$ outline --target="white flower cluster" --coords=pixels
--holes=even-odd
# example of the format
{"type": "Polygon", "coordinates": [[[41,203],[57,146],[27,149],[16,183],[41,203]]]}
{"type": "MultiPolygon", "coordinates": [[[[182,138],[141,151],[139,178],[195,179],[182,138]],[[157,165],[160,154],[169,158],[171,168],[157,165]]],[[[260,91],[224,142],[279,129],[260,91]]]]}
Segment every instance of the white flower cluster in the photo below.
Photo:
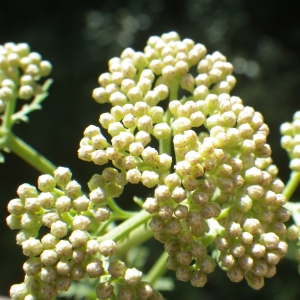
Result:
{"type": "Polygon", "coordinates": [[[135,52],[132,48],[125,49],[119,58],[109,60],[109,71],[98,78],[100,86],[93,91],[93,98],[99,103],[111,103],[111,112],[102,114],[99,119],[100,125],[112,136],[110,141],[104,138],[99,127],[91,125],[86,129],[78,151],[79,158],[102,166],[111,161],[115,168],[104,169],[99,186],[108,195],[116,197],[121,195],[124,185],[142,183],[149,188],[155,187],[154,195],[145,200],[144,209],[153,215],[150,225],[156,239],[164,243],[169,256],[167,267],[175,271],[179,280],[190,281],[195,286],[204,286],[207,274],[213,271],[216,264],[207,248],[213,241],[218,252],[218,264],[227,271],[230,279],[236,283],[245,277],[252,288],[259,289],[264,285],[264,277],[272,277],[276,271],[275,266],[287,251],[284,222],[289,219],[289,212],[282,206],[287,202],[281,193],[285,185],[277,178],[278,169],[272,163],[270,147],[266,141],[269,130],[261,114],[250,107],[245,106],[240,98],[229,94],[237,81],[232,74],[233,67],[220,52],[208,54],[204,46],[189,39],[180,40],[178,33],[172,32],[150,38],[143,52],[135,52]],[[149,145],[153,136],[162,145],[169,144],[170,150],[163,153],[149,145]],[[108,170],[116,175],[107,180],[105,174],[108,170]],[[184,96],[177,100],[179,88],[184,96]],[[165,104],[167,98],[170,104],[165,104]]]}
{"type": "Polygon", "coordinates": [[[51,72],[52,66],[50,62],[43,60],[40,54],[36,52],[30,52],[30,48],[28,44],[24,43],[17,44],[13,43],[7,43],[0,47],[0,68],[1,72],[0,79],[0,114],[6,109],[6,103],[12,99],[17,97],[23,100],[28,100],[42,92],[42,86],[37,81],[42,77],[48,76],[51,72]]]}
{"type": "Polygon", "coordinates": [[[286,150],[287,151],[290,158],[290,166],[291,170],[298,172],[300,171],[300,111],[299,111],[294,114],[292,122],[286,122],[281,125],[280,129],[281,135],[282,133],[281,144],[282,148],[286,150]]]}
{"type": "MultiPolygon", "coordinates": [[[[111,297],[114,287],[112,282],[121,277],[125,279],[117,299],[126,299],[121,294],[126,292],[135,295],[141,295],[138,299],[160,299],[158,293],[152,289],[150,284],[141,281],[142,274],[135,269],[126,268],[125,263],[113,257],[118,247],[113,240],[106,240],[99,243],[93,235],[92,227],[98,228],[103,222],[109,219],[110,212],[106,205],[106,199],[99,188],[92,190],[88,198],[83,194],[80,186],[75,180],[71,180],[72,174],[68,168],[60,167],[54,171],[54,176],[42,175],[38,178],[38,191],[35,187],[28,184],[23,184],[16,190],[19,197],[8,202],[8,210],[11,214],[7,218],[7,224],[12,229],[19,229],[16,239],[18,244],[22,246],[24,255],[29,257],[23,266],[25,273],[25,278],[23,283],[12,286],[10,291],[11,299],[54,299],[59,291],[67,291],[70,287],[73,280],[79,280],[87,276],[91,278],[99,278],[99,283],[96,288],[96,293],[99,298],[106,299],[111,297]],[[39,231],[42,226],[47,227],[49,232],[39,238],[39,231]]],[[[91,187],[95,182],[95,177],[88,183],[91,187]]]]}

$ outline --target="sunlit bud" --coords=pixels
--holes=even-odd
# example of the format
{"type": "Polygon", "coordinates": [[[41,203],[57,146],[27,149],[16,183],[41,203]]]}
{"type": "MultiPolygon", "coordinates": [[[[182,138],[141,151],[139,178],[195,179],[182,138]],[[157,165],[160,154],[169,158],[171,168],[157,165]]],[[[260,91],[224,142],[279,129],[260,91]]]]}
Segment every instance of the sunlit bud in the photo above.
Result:
{"type": "Polygon", "coordinates": [[[60,221],[53,222],[51,225],[51,234],[59,238],[60,238],[64,237],[67,233],[68,232],[68,228],[67,224],[59,220],[60,221]]]}
{"type": "Polygon", "coordinates": [[[86,233],[84,231],[78,230],[74,230],[71,234],[69,238],[70,242],[72,243],[73,247],[77,248],[78,247],[85,246],[86,242],[88,241],[88,237],[86,233]]]}
{"type": "Polygon", "coordinates": [[[270,251],[266,251],[264,258],[268,264],[269,265],[274,265],[278,264],[281,258],[281,257],[277,251],[275,250],[268,250],[270,251]]]}
{"type": "Polygon", "coordinates": [[[268,249],[276,249],[276,248],[278,245],[279,241],[280,241],[278,236],[274,233],[273,232],[269,232],[269,233],[262,234],[260,238],[260,242],[268,249]]]}
{"type": "Polygon", "coordinates": [[[10,298],[13,299],[24,299],[24,297],[28,294],[28,290],[25,283],[20,283],[22,284],[15,284],[11,286],[10,291],[10,298]]]}
{"type": "Polygon", "coordinates": [[[41,244],[42,242],[43,249],[53,249],[58,242],[59,242],[59,238],[49,233],[45,235],[44,235],[42,239],[41,240],[41,244]]]}
{"type": "Polygon", "coordinates": [[[235,258],[237,258],[241,257],[245,255],[245,252],[246,250],[244,246],[240,244],[236,244],[232,246],[230,250],[231,250],[231,252],[235,258]]]}
{"type": "Polygon", "coordinates": [[[220,259],[219,257],[222,267],[226,268],[230,268],[234,266],[235,262],[235,258],[230,254],[221,254],[220,259]]]}
{"type": "Polygon", "coordinates": [[[42,242],[41,244],[40,240],[30,237],[30,238],[22,243],[23,254],[27,256],[32,257],[38,255],[43,251],[42,246],[42,242]]]}
{"type": "Polygon", "coordinates": [[[71,255],[72,251],[72,245],[69,241],[65,240],[60,240],[55,246],[55,250],[59,257],[62,258],[67,258],[71,255]]]}
{"type": "Polygon", "coordinates": [[[155,125],[153,129],[153,135],[158,139],[166,139],[170,138],[171,132],[171,130],[168,124],[166,123],[159,123],[155,125]]]}
{"type": "Polygon", "coordinates": [[[266,247],[265,246],[258,243],[253,243],[250,248],[250,251],[253,257],[256,258],[260,258],[264,256],[266,247]]]}
{"type": "Polygon", "coordinates": [[[109,98],[110,94],[107,92],[105,88],[101,87],[97,88],[96,88],[93,90],[92,97],[96,102],[100,104],[105,104],[103,103],[109,102],[109,98]]]}
{"type": "Polygon", "coordinates": [[[110,210],[108,208],[104,207],[99,207],[93,210],[93,216],[97,222],[103,222],[109,219],[110,215],[110,210]]]}
{"type": "Polygon", "coordinates": [[[159,160],[159,158],[158,153],[156,149],[151,147],[148,147],[144,149],[141,155],[145,163],[152,165],[156,165],[159,160]]]}
{"type": "Polygon", "coordinates": [[[67,185],[71,179],[72,174],[70,170],[68,168],[62,167],[58,167],[54,172],[54,179],[57,185],[63,187],[67,185]]]}
{"type": "Polygon", "coordinates": [[[228,239],[224,237],[217,237],[215,241],[216,248],[221,251],[225,251],[225,250],[229,249],[230,245],[230,243],[228,239]]]}
{"type": "Polygon", "coordinates": [[[182,132],[190,129],[192,126],[191,120],[185,117],[181,117],[177,119],[172,123],[172,125],[173,129],[178,132],[182,132]]]}
{"type": "Polygon", "coordinates": [[[157,201],[161,202],[165,202],[170,196],[170,192],[167,186],[161,185],[162,186],[158,186],[155,190],[154,195],[155,193],[155,199],[156,197],[157,201]]]}
{"type": "MultiPolygon", "coordinates": [[[[159,216],[164,220],[170,219],[172,217],[173,213],[173,207],[167,204],[166,205],[162,205],[159,209],[159,216]]],[[[180,228],[179,229],[180,231],[180,228]]]]}
{"type": "Polygon", "coordinates": [[[200,85],[196,87],[193,92],[194,96],[194,99],[197,100],[203,100],[210,96],[209,94],[209,90],[207,86],[204,85],[200,85]]]}
{"type": "Polygon", "coordinates": [[[171,190],[174,190],[176,186],[177,187],[180,183],[180,179],[179,177],[176,173],[172,173],[170,174],[165,178],[164,182],[167,187],[171,190]]]}
{"type": "Polygon", "coordinates": [[[23,268],[26,274],[26,275],[31,276],[35,276],[39,274],[41,270],[42,266],[42,262],[41,262],[40,258],[35,257],[31,257],[23,264],[23,268]]]}
{"type": "Polygon", "coordinates": [[[243,256],[238,259],[238,263],[241,268],[245,270],[248,270],[252,268],[253,264],[253,262],[254,262],[252,257],[246,254],[246,255],[243,256]]]}
{"type": "Polygon", "coordinates": [[[17,190],[17,193],[21,199],[24,199],[28,197],[36,197],[38,196],[37,191],[35,187],[30,185],[26,183],[25,183],[21,185],[20,185],[17,190]]]}
{"type": "Polygon", "coordinates": [[[260,224],[259,220],[252,218],[248,218],[244,221],[243,226],[243,230],[248,232],[252,234],[256,234],[260,229],[260,224]]]}
{"type": "Polygon", "coordinates": [[[135,138],[135,142],[140,142],[144,147],[148,144],[150,143],[151,139],[151,138],[150,134],[144,131],[140,131],[136,133],[135,138]]]}
{"type": "Polygon", "coordinates": [[[191,170],[191,166],[189,162],[185,161],[179,161],[181,162],[177,162],[177,163],[174,168],[175,168],[176,172],[179,176],[184,176],[189,175],[191,170]]]}
{"type": "Polygon", "coordinates": [[[227,228],[228,235],[232,237],[237,237],[241,235],[242,231],[240,224],[235,222],[231,222],[231,224],[230,222],[227,228]]]}
{"type": "Polygon", "coordinates": [[[155,59],[150,62],[149,67],[154,74],[159,75],[162,73],[162,70],[164,66],[164,63],[162,61],[158,59],[155,59]]]}
{"type": "Polygon", "coordinates": [[[78,249],[74,249],[72,255],[72,259],[75,263],[80,264],[84,262],[86,258],[86,254],[85,249],[76,248],[78,249]]]}
{"type": "Polygon", "coordinates": [[[295,158],[291,160],[289,166],[291,170],[298,172],[300,172],[300,160],[299,158],[295,158]]]}
{"type": "Polygon", "coordinates": [[[95,240],[89,240],[88,242],[87,240],[86,249],[86,253],[90,255],[96,255],[99,251],[99,245],[97,241],[95,240]]]}
{"type": "Polygon", "coordinates": [[[282,241],[281,240],[278,244],[276,249],[281,257],[283,257],[287,254],[288,248],[288,244],[286,242],[282,241]]]}
{"type": "Polygon", "coordinates": [[[45,250],[41,253],[40,258],[42,263],[46,266],[51,266],[57,263],[58,257],[57,253],[53,250],[45,250]]]}
{"type": "MultiPolygon", "coordinates": [[[[159,175],[156,173],[152,171],[144,171],[142,174],[141,181],[143,184],[144,185],[149,188],[153,187],[158,184],[159,180],[159,175]]],[[[129,181],[128,177],[127,180],[129,181]]]]}
{"type": "Polygon", "coordinates": [[[96,278],[102,275],[103,271],[103,266],[102,268],[103,263],[100,259],[96,258],[94,258],[90,260],[86,267],[86,271],[89,277],[92,278],[96,278]]]}
{"type": "Polygon", "coordinates": [[[9,215],[6,219],[6,223],[9,227],[9,228],[13,230],[14,229],[21,229],[22,227],[21,218],[20,216],[11,214],[12,215],[9,215]]]}
{"type": "Polygon", "coordinates": [[[180,187],[175,187],[175,188],[172,193],[171,196],[172,200],[178,203],[179,203],[184,200],[186,199],[186,193],[184,189],[180,187]]]}

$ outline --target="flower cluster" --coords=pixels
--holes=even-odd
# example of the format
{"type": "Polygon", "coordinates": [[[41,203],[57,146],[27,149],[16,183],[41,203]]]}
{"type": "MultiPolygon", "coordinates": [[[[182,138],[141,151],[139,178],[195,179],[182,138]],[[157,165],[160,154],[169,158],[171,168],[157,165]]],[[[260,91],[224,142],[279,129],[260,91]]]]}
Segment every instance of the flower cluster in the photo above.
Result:
{"type": "Polygon", "coordinates": [[[93,91],[93,97],[97,103],[111,103],[111,112],[101,114],[99,120],[101,127],[106,129],[111,138],[109,142],[98,127],[91,125],[86,129],[78,151],[79,158],[102,166],[111,162],[115,168],[108,167],[103,170],[100,188],[111,197],[120,197],[125,185],[141,183],[148,188],[155,188],[153,197],[146,198],[143,208],[153,216],[150,225],[156,239],[162,242],[169,257],[166,267],[175,271],[178,279],[199,287],[207,282],[207,274],[213,271],[217,262],[227,273],[231,281],[238,282],[245,278],[251,287],[258,289],[264,285],[264,277],[272,277],[276,272],[276,265],[287,252],[287,244],[284,240],[286,229],[284,224],[291,215],[283,206],[286,200],[282,193],[284,185],[278,177],[278,168],[272,163],[270,147],[266,141],[269,130],[261,114],[250,107],[245,106],[240,98],[229,94],[237,81],[232,74],[233,67],[220,52],[208,54],[205,47],[189,39],[180,40],[178,33],[172,32],[150,38],[143,52],[135,52],[132,48],[125,49],[121,56],[109,60],[109,71],[98,78],[100,86],[93,91]],[[208,249],[208,245],[216,246],[212,254],[208,249]],[[152,147],[152,141],[158,141],[158,148],[152,147]],[[115,174],[108,179],[106,173],[115,174]],[[182,96],[178,97],[179,90],[182,96]]]}
{"type": "MultiPolygon", "coordinates": [[[[93,227],[98,227],[109,218],[110,212],[106,205],[106,201],[99,188],[92,190],[88,197],[83,194],[80,186],[76,181],[71,179],[71,173],[68,168],[60,167],[54,171],[54,176],[42,175],[38,178],[38,190],[33,185],[23,184],[16,190],[19,197],[10,201],[8,205],[8,210],[11,214],[7,217],[7,224],[12,229],[19,229],[16,239],[18,244],[22,246],[23,252],[28,258],[24,264],[25,278],[23,283],[12,285],[10,292],[11,299],[54,299],[59,291],[67,291],[71,285],[72,281],[77,281],[85,277],[92,278],[100,278],[95,288],[97,297],[101,299],[110,299],[115,287],[114,281],[118,281],[119,289],[116,299],[124,300],[134,296],[140,299],[161,299],[160,294],[153,290],[151,285],[142,281],[142,273],[134,268],[128,268],[125,263],[114,256],[118,245],[112,240],[106,240],[99,242],[93,234],[93,227]],[[48,233],[41,237],[38,232],[42,226],[48,228],[48,233]]],[[[90,188],[95,179],[95,177],[90,182],[90,188]]]]}
{"type": "Polygon", "coordinates": [[[292,122],[286,122],[281,125],[280,129],[282,136],[281,140],[281,144],[282,148],[286,150],[290,158],[290,166],[291,170],[298,172],[300,171],[300,113],[299,111],[294,114],[292,122]]]}
{"type": "Polygon", "coordinates": [[[24,43],[17,44],[11,43],[7,43],[0,47],[0,68],[1,72],[0,79],[0,113],[4,112],[8,101],[14,98],[18,98],[24,100],[28,100],[37,95],[42,93],[42,86],[37,81],[42,77],[48,76],[50,74],[52,67],[49,61],[43,60],[40,54],[36,52],[30,52],[30,48],[28,44],[24,43]]]}

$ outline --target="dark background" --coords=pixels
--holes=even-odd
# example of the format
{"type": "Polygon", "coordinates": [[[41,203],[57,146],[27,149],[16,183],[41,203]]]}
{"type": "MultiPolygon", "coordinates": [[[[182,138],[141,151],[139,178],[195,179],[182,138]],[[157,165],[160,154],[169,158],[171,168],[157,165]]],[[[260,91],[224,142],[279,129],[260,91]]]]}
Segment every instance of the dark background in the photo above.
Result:
{"type": "MultiPolygon", "coordinates": [[[[96,87],[99,74],[107,71],[107,62],[109,58],[119,55],[123,48],[130,46],[139,51],[143,50],[149,36],[176,30],[182,38],[191,38],[206,45],[209,53],[218,50],[227,56],[228,60],[234,63],[238,82],[233,94],[241,97],[246,105],[252,106],[263,114],[271,130],[269,141],[273,150],[274,161],[279,166],[281,179],[286,182],[289,175],[287,154],[280,148],[279,126],[282,122],[291,120],[294,111],[299,110],[300,92],[300,2],[289,0],[186,0],[152,0],[54,1],[44,0],[42,1],[0,1],[0,44],[7,42],[26,42],[30,44],[32,51],[36,51],[53,64],[52,78],[54,82],[50,89],[50,95],[44,103],[42,111],[31,113],[29,124],[22,124],[14,126],[14,132],[57,165],[70,167],[75,178],[84,185],[95,172],[99,171],[97,167],[77,159],[78,144],[86,127],[91,124],[97,125],[100,113],[105,111],[105,107],[95,103],[91,97],[92,90],[96,87]]],[[[238,284],[231,283],[224,272],[218,270],[209,276],[209,281],[203,289],[193,288],[187,283],[175,282],[175,292],[165,292],[166,299],[201,299],[205,300],[226,299],[256,299],[291,300],[300,298],[299,277],[296,262],[285,259],[278,267],[278,274],[274,278],[266,280],[266,285],[261,291],[255,291],[248,287],[245,281],[238,284]]],[[[0,166],[0,222],[1,226],[0,261],[0,294],[7,295],[10,284],[23,281],[22,265],[25,260],[20,248],[15,243],[15,232],[10,231],[5,224],[7,202],[16,196],[15,189],[24,182],[35,184],[38,173],[13,154],[5,154],[6,162],[0,166]]],[[[171,272],[168,276],[175,276],[171,272]]]]}

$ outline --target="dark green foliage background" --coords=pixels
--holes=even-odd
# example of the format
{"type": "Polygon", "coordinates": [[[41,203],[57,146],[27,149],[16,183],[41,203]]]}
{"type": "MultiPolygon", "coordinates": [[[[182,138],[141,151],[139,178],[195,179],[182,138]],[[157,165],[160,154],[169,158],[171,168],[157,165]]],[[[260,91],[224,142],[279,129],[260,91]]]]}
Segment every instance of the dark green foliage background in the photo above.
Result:
{"type": "MultiPolygon", "coordinates": [[[[10,41],[29,43],[32,50],[41,53],[44,59],[51,61],[54,66],[52,76],[54,83],[50,90],[50,95],[44,103],[42,111],[32,113],[29,124],[16,125],[13,131],[57,165],[70,167],[75,178],[86,188],[85,182],[100,168],[78,160],[76,154],[83,130],[90,124],[97,125],[99,116],[106,108],[95,103],[91,97],[92,89],[97,86],[97,79],[100,73],[107,71],[107,59],[119,55],[124,47],[130,46],[141,51],[150,35],[158,35],[173,30],[178,32],[182,38],[188,37],[207,46],[209,53],[218,50],[225,54],[229,61],[235,62],[238,82],[233,94],[240,96],[246,105],[252,106],[263,114],[271,130],[269,141],[273,150],[274,161],[279,166],[281,179],[286,182],[289,175],[287,154],[280,148],[279,124],[291,119],[294,111],[299,110],[300,96],[300,1],[290,0],[168,0],[134,0],[70,1],[45,0],[41,1],[0,1],[0,44],[10,41]]],[[[244,282],[237,284],[231,283],[224,272],[218,270],[209,276],[209,281],[203,289],[192,288],[188,283],[175,282],[176,291],[164,293],[167,299],[201,299],[205,300],[226,299],[253,299],[292,300],[300,298],[299,278],[296,261],[285,259],[278,267],[278,274],[274,278],[266,280],[266,285],[261,291],[254,291],[244,282]]],[[[23,278],[22,265],[25,259],[19,246],[15,246],[15,232],[10,231],[5,224],[7,202],[16,196],[15,189],[24,182],[35,184],[38,173],[13,154],[6,154],[6,163],[0,166],[0,222],[1,226],[0,261],[0,294],[7,295],[10,284],[21,282],[23,278]]],[[[149,263],[156,259],[150,256],[149,263]]],[[[128,208],[130,204],[121,203],[128,208]]],[[[159,247],[155,241],[154,247],[159,247]]]]}

